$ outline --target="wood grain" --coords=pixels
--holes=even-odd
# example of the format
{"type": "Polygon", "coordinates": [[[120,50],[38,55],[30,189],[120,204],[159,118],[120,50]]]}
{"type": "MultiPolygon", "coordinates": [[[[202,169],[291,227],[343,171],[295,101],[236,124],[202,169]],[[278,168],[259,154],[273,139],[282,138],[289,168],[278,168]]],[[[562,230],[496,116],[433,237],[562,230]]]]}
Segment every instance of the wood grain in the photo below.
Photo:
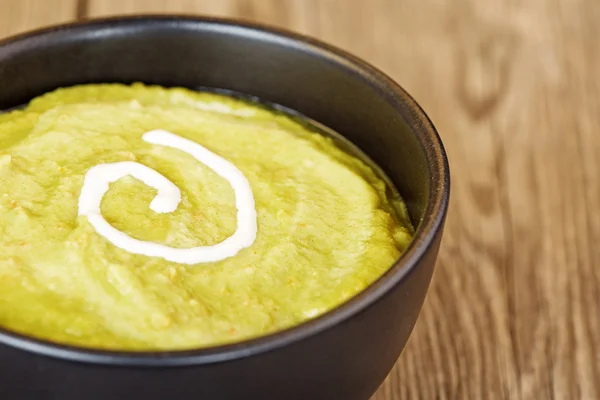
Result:
{"type": "Polygon", "coordinates": [[[600,2],[596,0],[485,0],[221,0],[120,0],[46,1],[0,0],[5,11],[0,15],[0,36],[73,18],[152,12],[194,13],[236,17],[277,25],[318,37],[358,54],[389,73],[416,97],[435,122],[448,149],[453,177],[452,203],[437,271],[419,322],[402,357],[373,400],[430,399],[600,399],[600,270],[600,157],[600,2]]]}
{"type": "Polygon", "coordinates": [[[58,0],[44,1],[26,0],[22,1],[14,0],[0,0],[0,37],[3,37],[33,29],[55,24],[62,23],[73,19],[75,15],[76,0],[58,0]]]}

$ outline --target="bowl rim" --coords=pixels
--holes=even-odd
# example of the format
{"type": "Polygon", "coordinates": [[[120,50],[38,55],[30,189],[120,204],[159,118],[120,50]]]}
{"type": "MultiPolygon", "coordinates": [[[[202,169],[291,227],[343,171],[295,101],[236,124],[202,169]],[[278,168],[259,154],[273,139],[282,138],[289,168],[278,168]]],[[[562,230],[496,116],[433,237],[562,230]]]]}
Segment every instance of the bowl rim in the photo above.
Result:
{"type": "Polygon", "coordinates": [[[129,25],[143,28],[147,24],[165,24],[169,25],[186,24],[208,27],[217,32],[236,31],[253,40],[284,41],[286,46],[294,47],[338,64],[367,80],[378,93],[396,109],[417,137],[425,154],[430,177],[429,202],[411,243],[405,251],[385,273],[363,290],[345,302],[317,317],[286,329],[243,341],[196,349],[157,351],[130,351],[99,349],[57,343],[8,330],[0,326],[0,344],[40,355],[82,363],[129,367],[179,367],[219,363],[264,353],[314,336],[343,322],[374,304],[417,267],[430,248],[435,245],[436,239],[443,227],[448,207],[450,190],[450,176],[448,160],[443,144],[431,120],[413,98],[398,84],[382,71],[358,57],[320,40],[284,29],[242,19],[190,15],[138,14],[134,15],[87,19],[41,28],[10,36],[0,40],[0,64],[3,51],[13,46],[27,46],[27,42],[42,39],[52,40],[52,35],[92,31],[129,25]]]}

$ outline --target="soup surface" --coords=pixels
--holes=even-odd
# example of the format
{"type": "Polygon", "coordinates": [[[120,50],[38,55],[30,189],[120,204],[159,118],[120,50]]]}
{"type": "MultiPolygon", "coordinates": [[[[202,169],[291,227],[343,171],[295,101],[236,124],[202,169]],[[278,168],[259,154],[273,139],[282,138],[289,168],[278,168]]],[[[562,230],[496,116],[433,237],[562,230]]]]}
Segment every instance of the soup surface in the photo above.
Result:
{"type": "Polygon", "coordinates": [[[63,88],[34,99],[25,108],[0,115],[0,327],[60,343],[97,348],[129,350],[157,350],[198,348],[243,340],[287,328],[322,314],[355,295],[389,269],[411,240],[412,230],[400,197],[388,198],[385,183],[363,161],[340,150],[329,137],[283,113],[259,105],[218,94],[152,86],[107,84],[63,88]],[[163,178],[165,190],[152,186],[163,178]]]}

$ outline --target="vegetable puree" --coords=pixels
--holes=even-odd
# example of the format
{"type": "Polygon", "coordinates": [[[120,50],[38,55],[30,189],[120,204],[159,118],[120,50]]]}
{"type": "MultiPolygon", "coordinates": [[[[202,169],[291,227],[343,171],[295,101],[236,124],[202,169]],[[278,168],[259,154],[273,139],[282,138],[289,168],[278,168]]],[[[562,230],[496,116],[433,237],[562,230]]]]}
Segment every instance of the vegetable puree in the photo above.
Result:
{"type": "Polygon", "coordinates": [[[101,84],[62,88],[34,99],[24,108],[0,115],[0,316],[0,327],[54,342],[86,347],[121,350],[169,350],[199,348],[244,340],[290,327],[328,311],[364,289],[390,267],[412,239],[412,229],[400,198],[388,198],[385,183],[362,161],[338,148],[332,139],[292,117],[266,107],[219,94],[141,85],[101,84]],[[176,208],[157,212],[150,206],[158,190],[127,174],[112,183],[100,201],[100,214],[111,226],[134,239],[179,249],[216,246],[238,231],[236,197],[231,182],[184,150],[145,141],[143,135],[155,130],[165,131],[196,143],[236,167],[249,184],[255,204],[256,238],[229,256],[214,262],[178,263],[159,256],[140,254],[121,248],[96,231],[86,214],[78,215],[78,202],[87,172],[98,165],[116,163],[140,164],[159,173],[181,191],[176,208]]]}

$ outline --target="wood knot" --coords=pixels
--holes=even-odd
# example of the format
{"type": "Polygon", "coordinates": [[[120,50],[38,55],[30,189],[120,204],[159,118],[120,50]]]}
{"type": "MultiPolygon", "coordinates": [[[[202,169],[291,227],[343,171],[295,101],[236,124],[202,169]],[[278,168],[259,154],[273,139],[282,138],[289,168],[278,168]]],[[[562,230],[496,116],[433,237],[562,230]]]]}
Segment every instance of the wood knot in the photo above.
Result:
{"type": "Polygon", "coordinates": [[[512,62],[516,45],[515,36],[508,32],[488,32],[479,37],[465,36],[459,42],[461,46],[458,51],[457,80],[457,96],[466,111],[475,121],[479,121],[492,114],[505,96],[509,88],[512,62]]]}

